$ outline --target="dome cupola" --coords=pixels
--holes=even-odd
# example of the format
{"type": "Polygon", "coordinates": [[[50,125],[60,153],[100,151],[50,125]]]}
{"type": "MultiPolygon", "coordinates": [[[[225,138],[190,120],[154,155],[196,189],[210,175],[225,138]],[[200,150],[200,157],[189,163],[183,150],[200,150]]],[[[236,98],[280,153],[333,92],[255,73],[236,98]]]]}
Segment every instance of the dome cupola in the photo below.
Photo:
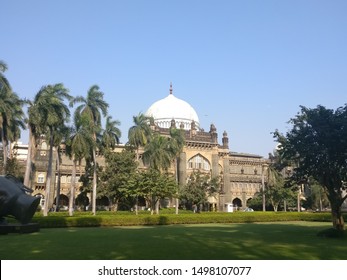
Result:
{"type": "Polygon", "coordinates": [[[178,98],[173,95],[172,84],[170,84],[170,92],[168,96],[162,99],[157,101],[150,106],[145,115],[153,118],[156,125],[162,128],[171,128],[173,119],[176,123],[176,127],[184,128],[186,130],[191,130],[191,124],[193,120],[198,130],[200,127],[198,116],[196,112],[190,104],[185,101],[178,98]]]}

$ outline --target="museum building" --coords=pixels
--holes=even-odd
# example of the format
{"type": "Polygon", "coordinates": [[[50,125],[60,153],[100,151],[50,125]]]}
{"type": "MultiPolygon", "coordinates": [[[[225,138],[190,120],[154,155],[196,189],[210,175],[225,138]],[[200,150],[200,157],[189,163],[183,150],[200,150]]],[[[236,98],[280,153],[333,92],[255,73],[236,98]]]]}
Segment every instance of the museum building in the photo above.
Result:
{"type": "MultiPolygon", "coordinates": [[[[247,207],[247,203],[259,191],[266,180],[264,169],[267,164],[267,160],[258,155],[230,151],[228,134],[225,130],[222,135],[221,144],[219,143],[217,129],[214,124],[211,124],[208,132],[201,128],[197,112],[190,104],[174,95],[172,85],[170,85],[169,93],[166,97],[155,102],[146,111],[145,115],[153,118],[152,129],[164,136],[169,136],[171,126],[184,130],[185,145],[179,156],[178,175],[180,186],[185,185],[191,173],[197,171],[208,173],[212,178],[217,176],[221,179],[219,193],[209,198],[209,209],[215,211],[226,211],[227,204],[242,208],[247,207]]],[[[52,182],[49,205],[56,201],[58,176],[58,168],[60,173],[60,204],[68,206],[71,181],[72,160],[68,158],[62,149],[59,169],[55,160],[53,170],[56,170],[52,182]]],[[[33,195],[41,195],[43,204],[45,192],[45,181],[48,158],[48,148],[44,140],[36,153],[36,171],[32,178],[31,187],[34,191],[33,195]]],[[[100,165],[105,165],[103,156],[98,156],[97,160],[100,165]]],[[[119,145],[114,152],[123,150],[124,145],[119,145]]],[[[79,194],[79,186],[76,186],[75,194],[79,194]]],[[[171,167],[171,172],[175,172],[175,168],[171,167]]]]}

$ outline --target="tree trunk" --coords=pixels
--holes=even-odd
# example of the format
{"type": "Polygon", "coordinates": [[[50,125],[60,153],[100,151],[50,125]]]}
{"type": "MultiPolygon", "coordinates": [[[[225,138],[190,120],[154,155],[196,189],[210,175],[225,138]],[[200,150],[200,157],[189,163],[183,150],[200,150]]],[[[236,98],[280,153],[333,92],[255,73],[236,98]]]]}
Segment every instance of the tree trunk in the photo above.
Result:
{"type": "MultiPolygon", "coordinates": [[[[178,169],[178,161],[176,156],[175,161],[175,175],[177,186],[179,186],[178,169]]],[[[179,199],[178,197],[179,193],[177,190],[177,196],[175,200],[175,214],[177,215],[179,212],[179,199]]]]}
{"type": "Polygon", "coordinates": [[[93,160],[94,164],[93,171],[93,183],[92,200],[92,214],[95,215],[96,215],[96,204],[97,180],[97,174],[96,157],[96,152],[94,148],[93,151],[93,160]]]}
{"type": "Polygon", "coordinates": [[[135,214],[138,215],[138,196],[136,196],[135,209],[135,214]]]}
{"type": "Polygon", "coordinates": [[[52,129],[50,129],[49,154],[48,167],[47,172],[46,185],[45,200],[43,214],[45,216],[47,216],[49,211],[49,208],[51,208],[50,194],[51,188],[52,171],[53,155],[53,133],[52,129]]]}
{"type": "Polygon", "coordinates": [[[55,205],[56,203],[55,210],[57,213],[59,210],[60,199],[61,181],[60,167],[60,163],[59,148],[57,148],[57,177],[57,185],[56,194],[56,198],[55,205]]]}
{"type": "Polygon", "coordinates": [[[6,175],[6,170],[8,155],[8,143],[4,138],[4,133],[2,128],[1,131],[2,136],[1,134],[1,136],[3,152],[3,174],[6,175]]]}
{"type": "Polygon", "coordinates": [[[31,184],[30,180],[32,171],[32,160],[35,143],[35,138],[32,133],[32,131],[30,125],[29,126],[29,135],[28,152],[26,166],[26,168],[24,180],[24,185],[29,188],[31,188],[31,184]]]}
{"type": "Polygon", "coordinates": [[[332,209],[331,208],[332,214],[332,218],[333,226],[336,230],[340,231],[344,231],[344,221],[341,209],[341,205],[339,203],[335,203],[331,205],[332,209]]]}
{"type": "Polygon", "coordinates": [[[77,163],[76,159],[73,159],[73,166],[71,180],[70,192],[69,205],[69,216],[73,216],[75,203],[74,204],[75,197],[76,179],[76,175],[77,163]]]}
{"type": "Polygon", "coordinates": [[[262,165],[262,175],[261,179],[262,185],[262,209],[264,213],[266,210],[266,205],[265,190],[265,173],[264,175],[265,169],[264,171],[265,167],[266,166],[262,165]]]}

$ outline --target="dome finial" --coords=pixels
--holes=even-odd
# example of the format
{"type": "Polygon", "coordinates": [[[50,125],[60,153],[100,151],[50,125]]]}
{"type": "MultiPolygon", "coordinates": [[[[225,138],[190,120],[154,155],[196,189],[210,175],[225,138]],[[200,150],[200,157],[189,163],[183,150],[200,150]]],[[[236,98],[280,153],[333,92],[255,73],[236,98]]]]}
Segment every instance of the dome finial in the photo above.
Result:
{"type": "Polygon", "coordinates": [[[172,82],[170,82],[170,94],[171,96],[173,91],[172,86],[172,82]]]}

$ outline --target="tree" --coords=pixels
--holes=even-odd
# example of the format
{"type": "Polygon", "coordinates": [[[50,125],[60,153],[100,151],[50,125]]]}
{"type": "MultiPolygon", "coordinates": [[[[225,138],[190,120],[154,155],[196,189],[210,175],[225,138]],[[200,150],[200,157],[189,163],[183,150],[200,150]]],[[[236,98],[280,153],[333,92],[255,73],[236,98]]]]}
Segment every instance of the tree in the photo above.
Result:
{"type": "Polygon", "coordinates": [[[8,91],[12,91],[11,88],[11,87],[7,79],[3,73],[8,69],[7,65],[4,61],[0,60],[0,89],[3,88],[4,88],[8,91]]]}
{"type": "Polygon", "coordinates": [[[53,85],[43,86],[36,95],[34,99],[35,107],[31,108],[36,112],[32,112],[37,118],[37,124],[42,132],[49,137],[49,145],[48,164],[45,195],[45,200],[43,212],[44,217],[48,215],[48,211],[51,206],[50,204],[51,184],[52,174],[53,158],[54,136],[57,130],[66,122],[68,122],[70,116],[70,112],[68,106],[64,102],[66,98],[69,102],[72,98],[68,93],[68,90],[61,84],[55,84],[53,85]]]}
{"type": "Polygon", "coordinates": [[[133,151],[125,150],[119,153],[115,153],[108,150],[105,154],[105,158],[106,164],[104,169],[100,175],[101,186],[99,194],[106,196],[109,200],[111,208],[114,204],[114,210],[117,211],[118,207],[119,201],[124,198],[131,197],[132,195],[131,191],[129,188],[129,182],[135,174],[136,169],[138,164],[135,160],[135,156],[133,151]]]}
{"type": "Polygon", "coordinates": [[[171,164],[173,157],[173,152],[170,146],[170,141],[168,137],[163,136],[159,134],[155,134],[150,141],[144,148],[143,159],[144,163],[154,169],[160,171],[167,171],[171,164]]]}
{"type": "Polygon", "coordinates": [[[119,140],[121,136],[121,132],[119,128],[117,127],[120,125],[120,121],[116,120],[112,120],[112,116],[107,116],[106,121],[105,129],[103,130],[102,137],[102,145],[106,150],[115,148],[116,144],[119,144],[119,140]]]}
{"type": "Polygon", "coordinates": [[[104,93],[100,91],[98,85],[94,85],[88,90],[86,98],[80,96],[74,99],[73,103],[83,103],[76,108],[76,113],[78,114],[87,116],[89,120],[89,127],[93,138],[94,144],[92,151],[93,165],[93,177],[92,200],[92,209],[93,215],[96,215],[96,206],[97,184],[97,172],[96,149],[97,135],[101,130],[101,113],[105,118],[107,115],[107,110],[109,105],[103,99],[104,93]]]}
{"type": "Polygon", "coordinates": [[[29,138],[28,151],[24,181],[24,185],[31,188],[31,179],[33,167],[35,163],[35,158],[37,147],[38,140],[43,133],[44,135],[44,131],[41,131],[40,122],[40,112],[38,107],[39,105],[34,103],[34,101],[29,100],[25,100],[25,102],[28,106],[28,119],[26,119],[27,126],[29,131],[29,138]]]}
{"type": "Polygon", "coordinates": [[[308,177],[311,177],[324,187],[331,205],[333,227],[340,232],[344,232],[344,222],[341,210],[341,206],[347,197],[347,195],[342,192],[346,190],[347,174],[347,106],[341,107],[335,110],[328,109],[320,105],[315,108],[311,109],[301,106],[301,111],[293,118],[289,122],[294,126],[284,135],[277,131],[274,132],[274,137],[280,143],[279,152],[282,157],[289,160],[293,163],[294,169],[292,179],[298,183],[307,182],[308,177]]]}
{"type": "Polygon", "coordinates": [[[185,204],[188,209],[192,209],[193,205],[196,205],[200,210],[200,206],[204,204],[208,201],[208,197],[213,196],[218,192],[218,188],[220,184],[220,178],[218,177],[211,178],[209,174],[203,173],[199,171],[195,171],[189,175],[187,184],[181,189],[180,198],[185,204]]]}
{"type": "Polygon", "coordinates": [[[136,159],[138,162],[139,158],[139,148],[144,146],[150,141],[152,134],[151,128],[149,124],[154,119],[149,117],[148,117],[141,113],[140,112],[137,116],[133,116],[133,119],[134,125],[129,129],[128,134],[128,144],[136,149],[136,159]]]}
{"type": "Polygon", "coordinates": [[[70,134],[66,142],[66,151],[69,156],[72,160],[73,164],[72,171],[70,191],[69,208],[69,215],[72,216],[74,211],[74,205],[76,185],[76,176],[77,162],[81,162],[83,158],[88,158],[90,149],[93,144],[92,136],[88,128],[89,121],[87,115],[74,114],[74,127],[71,128],[70,134]]]}
{"type": "Polygon", "coordinates": [[[268,178],[266,186],[265,195],[267,199],[272,205],[275,212],[277,212],[280,203],[286,199],[288,190],[284,188],[285,184],[285,179],[282,174],[283,168],[282,164],[280,162],[280,157],[276,152],[275,155],[270,157],[270,162],[267,168],[267,178],[268,178]]]}
{"type": "Polygon", "coordinates": [[[159,200],[171,197],[177,192],[177,185],[175,180],[172,176],[167,173],[161,173],[160,171],[153,168],[150,168],[144,171],[140,172],[129,181],[130,190],[133,190],[133,195],[140,196],[145,198],[151,210],[151,214],[153,214],[156,208],[156,214],[159,214],[159,208],[156,206],[159,204],[159,200]]]}
{"type": "Polygon", "coordinates": [[[1,70],[8,68],[3,66],[4,65],[0,60],[0,126],[0,141],[2,142],[3,150],[3,165],[4,171],[6,168],[7,160],[11,154],[10,147],[11,147],[10,143],[15,141],[20,138],[20,129],[25,129],[24,118],[24,113],[22,109],[23,102],[16,93],[12,92],[10,85],[6,78],[2,75],[1,70]]]}
{"type": "MultiPolygon", "coordinates": [[[[175,127],[171,127],[170,129],[169,148],[170,152],[174,158],[175,171],[175,175],[177,186],[179,181],[178,174],[179,170],[178,169],[178,160],[179,156],[182,151],[185,144],[184,132],[180,129],[176,129],[175,127]]],[[[175,206],[176,214],[178,214],[179,203],[178,194],[177,196],[175,206]]]]}

